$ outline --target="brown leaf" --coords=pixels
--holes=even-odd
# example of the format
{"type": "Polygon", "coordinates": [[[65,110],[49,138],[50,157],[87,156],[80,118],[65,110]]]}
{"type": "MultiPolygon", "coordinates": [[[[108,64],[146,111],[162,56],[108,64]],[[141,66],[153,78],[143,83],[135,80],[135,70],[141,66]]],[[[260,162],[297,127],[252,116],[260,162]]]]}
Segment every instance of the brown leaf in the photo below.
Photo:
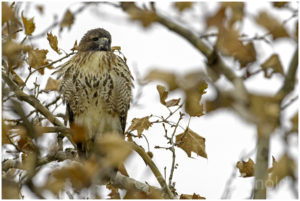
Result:
{"type": "Polygon", "coordinates": [[[230,26],[233,26],[234,23],[238,21],[242,21],[242,20],[244,16],[244,2],[222,2],[222,6],[229,7],[231,10],[231,17],[229,23],[230,26]]]}
{"type": "Polygon", "coordinates": [[[193,2],[176,2],[173,4],[176,9],[180,12],[182,12],[186,10],[191,9],[193,5],[193,2]]]}
{"type": "Polygon", "coordinates": [[[133,119],[131,124],[129,128],[127,129],[130,131],[137,130],[139,138],[140,136],[141,138],[142,133],[144,130],[148,130],[148,128],[152,125],[150,121],[149,120],[150,117],[148,116],[141,118],[135,118],[133,119]]]}
{"type": "Polygon", "coordinates": [[[227,56],[231,56],[238,60],[241,65],[241,67],[245,67],[248,64],[255,61],[256,59],[256,52],[253,43],[251,42],[245,45],[243,44],[241,40],[239,40],[239,32],[236,30],[232,29],[222,28],[219,32],[217,41],[216,46],[216,47],[223,55],[227,56]]]}
{"type": "Polygon", "coordinates": [[[7,179],[2,177],[2,199],[22,199],[20,195],[21,195],[21,191],[20,184],[17,183],[11,179],[7,179]]]}
{"type": "Polygon", "coordinates": [[[281,8],[285,7],[288,2],[272,2],[273,6],[277,8],[281,8]]]}
{"type": "Polygon", "coordinates": [[[236,165],[236,166],[239,170],[241,174],[242,177],[250,177],[254,175],[254,168],[255,164],[251,158],[249,158],[247,162],[243,161],[238,161],[236,165]]]}
{"type": "Polygon", "coordinates": [[[174,90],[178,88],[178,85],[176,81],[176,75],[174,74],[175,73],[162,71],[155,69],[151,71],[150,71],[144,79],[145,80],[149,81],[153,81],[156,80],[165,82],[168,86],[170,91],[174,90]]]}
{"type": "Polygon", "coordinates": [[[279,38],[285,37],[289,37],[289,35],[286,29],[285,28],[277,19],[266,12],[264,11],[263,11],[259,13],[259,14],[256,18],[256,23],[260,25],[269,31],[272,35],[274,39],[275,40],[279,38]]]}
{"type": "Polygon", "coordinates": [[[267,180],[266,181],[266,185],[272,187],[276,187],[279,182],[284,178],[288,176],[295,177],[294,175],[294,171],[295,171],[297,166],[296,165],[295,161],[292,158],[285,154],[280,158],[278,162],[273,163],[271,174],[267,180]]]}
{"type": "Polygon", "coordinates": [[[63,28],[68,27],[69,31],[74,22],[75,17],[74,16],[72,12],[68,9],[65,13],[63,18],[60,24],[60,31],[64,30],[63,29],[63,28]]]}
{"type": "MultiPolygon", "coordinates": [[[[37,69],[43,66],[48,64],[48,62],[46,56],[48,52],[48,50],[42,49],[43,50],[38,49],[34,49],[29,51],[28,59],[28,63],[32,68],[37,69]]],[[[42,74],[44,74],[44,68],[42,69],[41,69],[38,71],[42,74]]]]}
{"type": "Polygon", "coordinates": [[[111,49],[112,52],[117,51],[121,51],[121,47],[119,46],[112,46],[111,49]]]}
{"type": "Polygon", "coordinates": [[[172,99],[166,102],[166,106],[168,107],[177,106],[179,105],[181,99],[179,98],[177,99],[172,99]]]}
{"type": "Polygon", "coordinates": [[[25,30],[25,34],[29,36],[31,36],[35,29],[34,17],[33,17],[29,19],[28,19],[23,16],[23,11],[21,14],[23,23],[25,30]]]}
{"type": "Polygon", "coordinates": [[[214,27],[214,26],[218,28],[223,27],[224,21],[226,20],[225,9],[226,11],[225,7],[220,7],[218,11],[217,11],[215,15],[210,16],[206,17],[206,27],[214,27]]]}
{"type": "Polygon", "coordinates": [[[74,47],[70,49],[73,51],[78,50],[79,46],[78,48],[77,40],[76,40],[73,46],[74,47]]]}
{"type": "Polygon", "coordinates": [[[130,154],[132,150],[130,145],[125,141],[121,138],[120,134],[116,133],[107,133],[107,134],[99,136],[97,136],[96,141],[97,148],[99,152],[105,156],[105,157],[101,163],[101,165],[106,166],[112,167],[117,167],[123,163],[130,154]]]}
{"type": "Polygon", "coordinates": [[[179,199],[206,199],[206,198],[194,193],[193,195],[185,194],[181,194],[179,199]]]}
{"type": "Polygon", "coordinates": [[[8,2],[2,2],[2,25],[6,22],[13,20],[15,18],[15,14],[14,10],[10,5],[9,7],[8,2]]]}
{"type": "Polygon", "coordinates": [[[111,191],[110,192],[108,195],[110,198],[111,199],[120,199],[120,193],[117,191],[120,190],[116,187],[115,187],[111,184],[106,184],[106,188],[111,191]]]}
{"type": "Polygon", "coordinates": [[[48,91],[58,91],[59,89],[59,85],[60,87],[61,80],[57,80],[53,79],[50,77],[49,78],[46,85],[45,90],[48,91]]]}
{"type": "Polygon", "coordinates": [[[292,127],[290,132],[293,132],[298,133],[298,111],[290,120],[291,124],[292,122],[292,127]]]}
{"type": "Polygon", "coordinates": [[[8,133],[9,127],[9,126],[4,123],[3,118],[2,119],[2,145],[5,144],[10,144],[9,135],[8,137],[9,131],[8,133]]]}
{"type": "Polygon", "coordinates": [[[30,46],[26,46],[15,42],[11,40],[2,44],[2,56],[5,56],[7,59],[10,69],[12,69],[12,67],[16,68],[22,66],[22,65],[24,62],[24,53],[25,53],[32,49],[31,48],[30,46]]]}
{"type": "Polygon", "coordinates": [[[282,65],[279,58],[278,54],[273,54],[261,65],[263,72],[264,70],[264,75],[266,78],[270,78],[274,73],[278,73],[282,75],[284,75],[284,73],[282,65]]]}
{"type": "Polygon", "coordinates": [[[142,10],[138,9],[134,6],[130,6],[126,11],[129,15],[132,20],[141,22],[143,27],[146,28],[148,27],[157,20],[157,16],[156,16],[155,12],[148,10],[142,10]]]}
{"type": "Polygon", "coordinates": [[[61,53],[58,48],[58,41],[56,36],[55,36],[50,32],[51,33],[47,33],[47,39],[52,49],[58,53],[58,54],[62,54],[61,53]]]}
{"type": "Polygon", "coordinates": [[[36,8],[39,12],[40,14],[44,14],[44,7],[41,5],[37,5],[36,8]]]}
{"type": "Polygon", "coordinates": [[[160,100],[161,104],[162,104],[168,107],[177,106],[179,104],[180,100],[180,98],[178,99],[173,99],[166,102],[166,98],[168,97],[168,90],[167,92],[165,87],[161,85],[157,85],[157,89],[159,93],[160,97],[160,100]]]}
{"type": "Polygon", "coordinates": [[[190,158],[191,156],[191,152],[195,152],[196,154],[205,158],[207,158],[207,155],[205,149],[205,138],[202,137],[196,133],[191,130],[192,129],[187,128],[184,133],[180,134],[176,136],[176,145],[185,151],[190,158]]]}

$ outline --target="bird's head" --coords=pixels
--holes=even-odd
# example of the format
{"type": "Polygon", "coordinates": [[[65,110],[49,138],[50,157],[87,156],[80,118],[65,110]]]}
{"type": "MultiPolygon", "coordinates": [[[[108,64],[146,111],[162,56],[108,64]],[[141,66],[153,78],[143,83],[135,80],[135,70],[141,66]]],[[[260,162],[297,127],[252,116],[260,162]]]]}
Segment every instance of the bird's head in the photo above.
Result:
{"type": "Polygon", "coordinates": [[[109,32],[104,29],[100,28],[96,28],[98,29],[93,29],[88,31],[82,38],[79,44],[79,51],[111,51],[111,36],[109,32]]]}

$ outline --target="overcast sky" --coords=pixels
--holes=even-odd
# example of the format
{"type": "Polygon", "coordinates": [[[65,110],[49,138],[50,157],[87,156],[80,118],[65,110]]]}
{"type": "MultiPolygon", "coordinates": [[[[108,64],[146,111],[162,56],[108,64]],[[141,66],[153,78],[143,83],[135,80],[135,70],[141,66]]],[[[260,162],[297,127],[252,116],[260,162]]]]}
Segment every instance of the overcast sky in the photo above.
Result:
{"type": "MultiPolygon", "coordinates": [[[[128,66],[136,79],[138,71],[142,79],[152,68],[158,68],[162,70],[173,71],[183,74],[199,69],[205,69],[205,58],[185,40],[161,26],[156,24],[145,30],[137,23],[128,21],[127,15],[120,10],[107,5],[101,5],[98,9],[99,13],[95,13],[95,9],[87,9],[76,17],[75,22],[70,31],[65,30],[59,35],[58,46],[68,52],[73,47],[75,40],[79,41],[85,32],[91,29],[101,27],[106,29],[112,34],[112,46],[121,46],[122,53],[126,56],[128,66]]],[[[178,168],[174,174],[174,180],[179,193],[191,194],[196,193],[209,199],[221,197],[227,181],[234,169],[236,162],[255,148],[256,140],[256,127],[242,120],[232,112],[222,110],[216,113],[198,118],[192,118],[190,124],[191,129],[206,139],[206,149],[208,160],[194,154],[189,159],[181,149],[176,149],[178,168]]],[[[44,5],[45,13],[41,16],[33,6],[27,6],[24,15],[28,17],[35,16],[36,29],[33,35],[38,34],[53,22],[53,14],[57,14],[60,20],[67,7],[74,11],[80,4],[69,1],[49,1],[45,3],[38,3],[38,5],[44,5]]],[[[143,88],[143,93],[138,107],[132,107],[128,114],[127,127],[134,117],[142,117],[152,114],[158,115],[167,114],[167,110],[160,104],[156,86],[159,82],[149,84],[143,88]]],[[[163,136],[164,132],[162,126],[153,126],[145,133],[151,146],[150,150],[155,154],[153,159],[162,173],[166,165],[168,177],[171,161],[171,152],[153,149],[155,145],[166,146],[166,141],[163,136]]],[[[296,46],[289,40],[282,40],[273,45],[262,44],[256,49],[259,55],[258,61],[263,61],[273,53],[278,53],[285,70],[286,70],[296,46]]],[[[159,186],[152,173],[145,165],[142,159],[134,153],[127,161],[126,166],[131,177],[141,181],[146,181],[150,184],[159,186]]],[[[262,72],[260,74],[246,81],[247,89],[265,94],[271,94],[277,91],[281,85],[282,80],[278,75],[269,80],[265,80],[262,72]]],[[[216,3],[199,3],[194,9],[194,14],[200,17],[196,19],[185,15],[196,31],[203,31],[205,26],[204,16],[216,12],[216,3]]],[[[235,169],[236,176],[232,184],[232,198],[249,198],[254,178],[239,178],[239,172],[235,169]]],[[[267,10],[283,20],[289,17],[289,12],[277,12],[272,9],[269,3],[259,1],[249,2],[245,5],[248,15],[254,17],[260,10],[267,10]]],[[[287,181],[282,181],[279,190],[270,190],[270,198],[293,198],[287,181]]],[[[277,158],[282,154],[283,148],[278,132],[271,141],[271,154],[277,158]]],[[[262,29],[255,26],[247,19],[243,25],[243,32],[254,36],[257,30],[263,33],[262,29]]],[[[170,3],[157,3],[158,10],[165,15],[177,16],[171,9],[170,3]]],[[[50,49],[46,37],[34,42],[37,47],[50,49]]],[[[298,139],[294,138],[291,150],[295,157],[298,153],[298,139]]],[[[47,57],[54,60],[61,56],[50,50],[47,57]]],[[[217,84],[226,88],[232,87],[222,78],[217,84]]],[[[46,83],[47,79],[39,78],[42,88],[46,83]]],[[[171,97],[179,97],[183,94],[178,92],[171,95],[171,97]]],[[[205,99],[213,96],[209,88],[205,99]]],[[[287,110],[295,112],[296,103],[287,110]]],[[[182,123],[183,128],[187,126],[188,117],[182,123]]],[[[146,148],[145,139],[138,142],[146,148]]],[[[58,35],[58,29],[51,30],[54,35],[58,35]]],[[[135,86],[135,94],[140,86],[135,86]]],[[[230,66],[236,68],[236,62],[230,66]]],[[[37,178],[38,182],[42,182],[42,178],[37,178]]],[[[256,159],[253,153],[250,158],[256,159]]],[[[50,69],[45,73],[52,73],[50,69]]],[[[178,134],[184,131],[179,129],[178,134]]],[[[45,168],[44,173],[50,170],[45,168]]],[[[289,116],[294,115],[290,111],[289,116]]]]}

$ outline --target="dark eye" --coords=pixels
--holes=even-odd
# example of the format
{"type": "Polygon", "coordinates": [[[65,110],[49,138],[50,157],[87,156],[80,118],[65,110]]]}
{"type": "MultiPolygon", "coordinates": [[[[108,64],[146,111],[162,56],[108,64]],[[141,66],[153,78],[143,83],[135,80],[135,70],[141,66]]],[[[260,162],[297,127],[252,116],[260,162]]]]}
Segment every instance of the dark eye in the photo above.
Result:
{"type": "Polygon", "coordinates": [[[94,41],[98,41],[98,39],[99,38],[95,37],[91,39],[94,41]]]}

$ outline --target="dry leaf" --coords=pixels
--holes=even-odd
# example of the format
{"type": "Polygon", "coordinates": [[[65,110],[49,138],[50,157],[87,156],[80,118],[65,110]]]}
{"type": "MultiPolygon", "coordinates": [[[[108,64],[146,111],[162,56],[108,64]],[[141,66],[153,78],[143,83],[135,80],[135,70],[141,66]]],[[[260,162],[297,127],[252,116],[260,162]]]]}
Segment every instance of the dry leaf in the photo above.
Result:
{"type": "Polygon", "coordinates": [[[182,12],[186,10],[191,9],[193,5],[193,2],[176,2],[173,4],[176,9],[180,12],[182,12]]]}
{"type": "Polygon", "coordinates": [[[254,168],[255,164],[251,158],[249,158],[247,162],[243,161],[241,161],[237,162],[236,166],[239,170],[241,174],[242,177],[250,177],[254,175],[254,168]]]}
{"type": "MultiPolygon", "coordinates": [[[[37,69],[43,66],[48,64],[48,62],[46,56],[48,52],[48,50],[42,49],[43,50],[38,49],[34,49],[29,51],[28,60],[28,62],[29,66],[35,69],[37,69]]],[[[38,71],[42,74],[44,74],[44,68],[43,68],[38,71]]]]}
{"type": "Polygon", "coordinates": [[[68,27],[69,31],[74,22],[75,17],[74,16],[70,10],[68,9],[65,13],[63,18],[60,24],[60,30],[61,32],[64,27],[68,27]]]}
{"type": "Polygon", "coordinates": [[[196,154],[205,158],[207,158],[207,155],[205,149],[205,138],[202,137],[196,133],[191,130],[192,129],[187,128],[184,133],[180,134],[176,136],[176,145],[185,151],[190,158],[191,156],[191,152],[195,152],[196,154]]]}
{"type": "Polygon", "coordinates": [[[149,120],[150,117],[148,116],[141,118],[135,118],[133,119],[131,124],[129,128],[127,129],[130,131],[137,130],[139,138],[140,136],[141,138],[142,133],[144,130],[148,130],[148,128],[152,125],[150,121],[149,120]]]}
{"type": "Polygon", "coordinates": [[[215,13],[217,14],[207,17],[206,18],[206,27],[214,27],[214,26],[218,28],[223,27],[224,21],[226,20],[225,9],[226,11],[225,7],[220,7],[220,9],[215,13]]]}
{"type": "Polygon", "coordinates": [[[256,59],[256,52],[253,43],[251,42],[245,45],[239,39],[239,32],[236,30],[223,28],[219,31],[218,38],[216,45],[217,48],[223,55],[227,56],[231,56],[238,60],[241,65],[241,67],[245,67],[248,64],[255,61],[256,59]]]}
{"type": "Polygon", "coordinates": [[[20,184],[19,184],[14,181],[10,179],[7,179],[2,177],[2,199],[21,199],[21,193],[20,184]]]}
{"type": "Polygon", "coordinates": [[[44,15],[44,7],[41,5],[37,5],[36,8],[42,16],[43,13],[44,15]]]}
{"type": "Polygon", "coordinates": [[[174,73],[170,72],[162,71],[155,69],[151,71],[150,71],[144,79],[144,80],[151,81],[161,81],[165,82],[168,86],[170,91],[174,90],[178,88],[178,85],[176,81],[176,75],[174,73]]]}
{"type": "Polygon", "coordinates": [[[298,111],[290,120],[290,121],[292,124],[291,132],[299,133],[298,132],[298,111]]]}
{"type": "Polygon", "coordinates": [[[179,199],[206,199],[206,198],[194,193],[193,195],[185,194],[181,194],[179,199]]]}
{"type": "Polygon", "coordinates": [[[58,54],[62,54],[61,53],[58,48],[58,41],[56,36],[55,36],[50,32],[51,33],[47,33],[47,39],[52,49],[58,53],[58,54]]]}
{"type": "Polygon", "coordinates": [[[6,22],[13,20],[15,18],[15,14],[14,10],[10,5],[9,7],[8,2],[2,2],[2,25],[6,22]]]}
{"type": "Polygon", "coordinates": [[[278,54],[273,54],[261,65],[263,72],[264,70],[264,75],[266,78],[270,78],[274,73],[278,73],[282,75],[284,75],[284,73],[282,65],[279,58],[278,54]]]}
{"type": "Polygon", "coordinates": [[[288,2],[272,2],[273,6],[277,8],[280,8],[285,7],[288,2]]]}
{"type": "Polygon", "coordinates": [[[111,49],[112,52],[117,51],[121,51],[121,47],[119,46],[112,46],[111,49]]]}
{"type": "Polygon", "coordinates": [[[29,36],[31,36],[33,32],[35,29],[34,17],[33,17],[29,19],[28,19],[23,16],[23,11],[21,14],[23,23],[25,30],[25,34],[29,36]]]}
{"type": "Polygon", "coordinates": [[[49,78],[46,85],[45,90],[48,91],[58,91],[59,89],[59,85],[60,87],[61,80],[57,80],[53,79],[50,77],[49,78]]]}
{"type": "Polygon", "coordinates": [[[294,172],[296,168],[296,165],[294,160],[287,155],[285,154],[280,158],[278,162],[274,163],[272,169],[271,174],[267,180],[266,181],[266,185],[272,187],[276,187],[279,182],[284,178],[288,176],[294,177],[294,172]]]}
{"type": "Polygon", "coordinates": [[[79,46],[78,48],[77,40],[76,40],[73,46],[74,47],[70,49],[73,51],[78,50],[79,46]]]}
{"type": "Polygon", "coordinates": [[[272,35],[274,39],[276,39],[284,37],[289,37],[289,35],[287,31],[283,25],[274,17],[268,14],[267,12],[263,11],[264,12],[260,12],[260,13],[256,18],[256,23],[262,26],[268,30],[272,35]]]}
{"type": "Polygon", "coordinates": [[[106,184],[106,188],[111,191],[110,192],[108,195],[110,198],[111,199],[121,199],[120,197],[120,193],[117,191],[120,190],[116,187],[115,187],[111,184],[106,184]]]}
{"type": "Polygon", "coordinates": [[[166,102],[166,98],[168,97],[168,90],[167,92],[165,87],[161,85],[157,85],[157,89],[159,93],[160,97],[160,100],[161,104],[162,104],[168,107],[177,106],[179,104],[180,100],[180,98],[178,99],[173,99],[166,102]]]}
{"type": "Polygon", "coordinates": [[[141,10],[136,7],[134,3],[130,2],[127,2],[122,4],[127,4],[127,8],[126,11],[129,15],[131,19],[137,21],[141,22],[143,27],[145,28],[150,26],[152,23],[156,21],[157,17],[155,13],[155,12],[148,10],[141,10]]]}
{"type": "Polygon", "coordinates": [[[99,136],[97,136],[96,141],[97,148],[101,155],[105,156],[106,157],[102,159],[101,165],[105,166],[109,166],[118,167],[123,163],[130,154],[132,150],[130,145],[125,141],[122,138],[119,133],[107,133],[107,134],[99,136]]]}
{"type": "Polygon", "coordinates": [[[244,16],[244,2],[222,2],[222,6],[229,7],[231,10],[231,17],[229,23],[230,26],[233,26],[235,22],[239,21],[243,21],[242,20],[244,16]]]}

